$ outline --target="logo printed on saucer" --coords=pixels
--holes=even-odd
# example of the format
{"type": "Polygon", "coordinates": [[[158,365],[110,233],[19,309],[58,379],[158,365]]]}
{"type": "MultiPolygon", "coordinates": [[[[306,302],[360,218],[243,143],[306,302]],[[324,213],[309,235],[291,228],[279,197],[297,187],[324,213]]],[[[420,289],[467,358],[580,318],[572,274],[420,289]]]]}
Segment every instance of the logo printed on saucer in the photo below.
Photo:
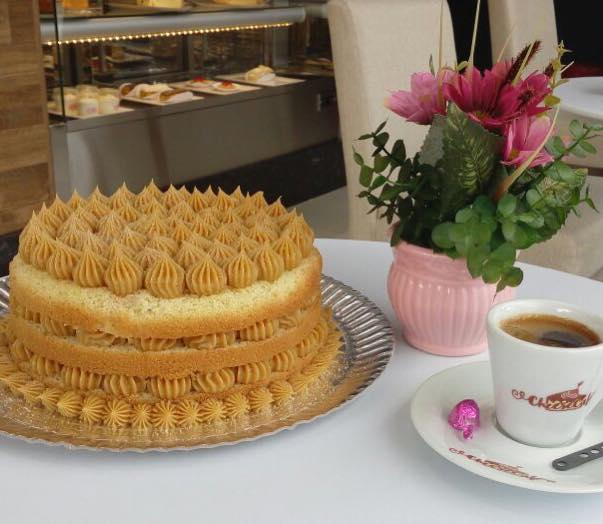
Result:
{"type": "Polygon", "coordinates": [[[534,395],[528,395],[522,390],[513,389],[511,393],[514,398],[518,400],[525,400],[532,406],[543,408],[548,411],[566,411],[579,409],[587,405],[591,399],[594,393],[581,394],[579,390],[583,382],[579,382],[575,389],[549,395],[545,398],[534,395]]]}
{"type": "Polygon", "coordinates": [[[472,461],[492,469],[515,476],[523,478],[532,481],[544,481],[550,483],[555,483],[556,481],[532,475],[521,470],[521,466],[512,466],[499,462],[487,459],[483,459],[471,454],[467,454],[465,451],[450,447],[449,452],[456,454],[461,455],[472,461]]]}

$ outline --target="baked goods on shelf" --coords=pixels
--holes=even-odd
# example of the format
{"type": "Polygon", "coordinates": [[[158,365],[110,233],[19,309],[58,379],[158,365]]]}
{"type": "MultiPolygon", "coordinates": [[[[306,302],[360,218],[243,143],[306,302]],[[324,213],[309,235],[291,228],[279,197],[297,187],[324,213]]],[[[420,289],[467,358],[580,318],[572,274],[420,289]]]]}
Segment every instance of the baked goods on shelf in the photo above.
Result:
{"type": "Polygon", "coordinates": [[[267,2],[264,0],[213,0],[215,3],[224,5],[239,6],[260,6],[265,4],[267,2]]]}
{"type": "Polygon", "coordinates": [[[169,8],[178,9],[182,9],[184,6],[184,0],[136,0],[137,5],[148,7],[169,8]]]}
{"type": "Polygon", "coordinates": [[[182,89],[171,88],[167,83],[142,84],[126,83],[119,86],[119,93],[122,98],[127,98],[131,100],[143,102],[154,102],[164,104],[183,102],[192,100],[194,96],[192,92],[182,89]]]}
{"type": "Polygon", "coordinates": [[[238,189],[231,194],[173,188],[162,192],[152,183],[136,195],[123,186],[109,198],[96,190],[87,200],[75,194],[67,203],[58,200],[34,214],[20,237],[19,252],[10,265],[10,316],[0,323],[0,383],[29,402],[86,423],[117,427],[166,428],[216,422],[244,416],[290,399],[324,374],[337,356],[341,345],[339,332],[329,312],[320,305],[321,256],[313,246],[313,232],[301,216],[286,210],[279,200],[268,205],[261,192],[246,196],[238,189]]]}
{"type": "Polygon", "coordinates": [[[267,66],[263,65],[259,65],[245,73],[245,80],[252,82],[270,82],[275,80],[276,76],[273,69],[267,66]]]}
{"type": "Polygon", "coordinates": [[[226,80],[224,81],[215,82],[212,87],[214,89],[217,91],[230,92],[238,91],[240,89],[239,85],[236,84],[232,82],[226,80]]]}
{"type": "Polygon", "coordinates": [[[61,97],[61,88],[54,88],[52,107],[55,111],[61,111],[64,103],[66,115],[71,116],[88,117],[111,114],[120,111],[118,91],[112,88],[99,88],[98,86],[86,84],[82,84],[75,87],[64,87],[63,92],[61,97]]]}

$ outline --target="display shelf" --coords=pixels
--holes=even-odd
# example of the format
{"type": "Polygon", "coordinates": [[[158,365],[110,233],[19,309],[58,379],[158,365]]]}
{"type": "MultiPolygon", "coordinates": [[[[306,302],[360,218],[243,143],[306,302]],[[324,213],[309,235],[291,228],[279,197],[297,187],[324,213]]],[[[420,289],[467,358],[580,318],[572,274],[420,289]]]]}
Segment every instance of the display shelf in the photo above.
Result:
{"type": "Polygon", "coordinates": [[[163,14],[119,17],[111,16],[92,18],[68,18],[58,21],[58,43],[56,39],[55,23],[51,20],[41,20],[41,30],[42,42],[48,45],[57,44],[104,42],[125,39],[210,33],[230,30],[253,29],[272,27],[284,27],[304,20],[306,16],[305,7],[294,7],[236,10],[213,12],[190,12],[175,14],[163,14]]]}

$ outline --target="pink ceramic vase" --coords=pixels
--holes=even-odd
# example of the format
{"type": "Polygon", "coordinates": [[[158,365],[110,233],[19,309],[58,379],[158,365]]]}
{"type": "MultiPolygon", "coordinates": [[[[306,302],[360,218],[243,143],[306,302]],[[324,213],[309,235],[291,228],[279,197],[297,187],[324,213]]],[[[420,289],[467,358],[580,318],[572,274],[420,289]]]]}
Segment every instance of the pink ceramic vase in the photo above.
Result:
{"type": "Polygon", "coordinates": [[[453,260],[445,255],[435,253],[428,249],[401,242],[393,250],[394,258],[388,275],[388,294],[395,311],[404,329],[404,337],[410,345],[430,353],[448,356],[460,356],[476,354],[485,350],[487,346],[485,321],[488,310],[495,304],[515,297],[515,289],[507,287],[497,295],[495,285],[486,284],[480,279],[471,278],[464,259],[453,260]]]}

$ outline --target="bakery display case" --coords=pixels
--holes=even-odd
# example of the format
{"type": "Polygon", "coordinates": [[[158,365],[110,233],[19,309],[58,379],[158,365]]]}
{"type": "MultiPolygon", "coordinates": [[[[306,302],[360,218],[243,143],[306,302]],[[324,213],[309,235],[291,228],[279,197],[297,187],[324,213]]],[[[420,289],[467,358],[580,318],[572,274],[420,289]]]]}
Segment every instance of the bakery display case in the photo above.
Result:
{"type": "Polygon", "coordinates": [[[125,180],[134,191],[153,178],[164,184],[181,184],[319,144],[337,138],[338,124],[328,27],[319,4],[303,5],[281,0],[266,2],[259,0],[98,0],[40,0],[41,33],[57,194],[66,195],[75,189],[86,194],[96,186],[110,193],[125,180]]]}

